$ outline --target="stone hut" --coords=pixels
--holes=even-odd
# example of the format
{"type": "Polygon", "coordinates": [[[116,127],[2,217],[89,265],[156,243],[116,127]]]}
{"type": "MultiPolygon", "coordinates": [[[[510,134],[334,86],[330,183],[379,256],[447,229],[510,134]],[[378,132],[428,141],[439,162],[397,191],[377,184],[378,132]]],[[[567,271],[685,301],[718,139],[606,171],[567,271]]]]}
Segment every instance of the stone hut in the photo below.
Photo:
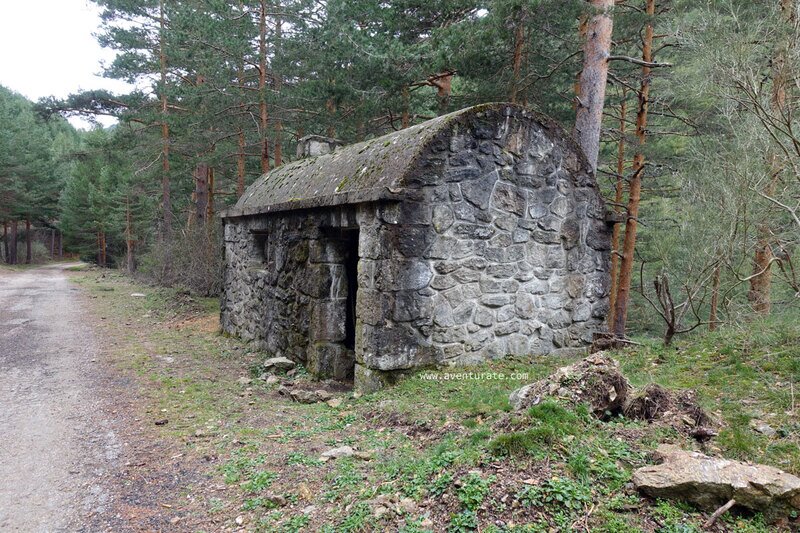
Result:
{"type": "Polygon", "coordinates": [[[353,379],[358,390],[374,390],[413,367],[475,363],[508,355],[541,355],[585,346],[602,324],[607,312],[610,230],[604,219],[605,206],[585,156],[569,136],[550,119],[512,104],[488,104],[465,109],[385,136],[284,165],[256,180],[224,217],[225,265],[221,318],[224,331],[255,342],[272,355],[282,355],[302,363],[318,378],[353,379]]]}

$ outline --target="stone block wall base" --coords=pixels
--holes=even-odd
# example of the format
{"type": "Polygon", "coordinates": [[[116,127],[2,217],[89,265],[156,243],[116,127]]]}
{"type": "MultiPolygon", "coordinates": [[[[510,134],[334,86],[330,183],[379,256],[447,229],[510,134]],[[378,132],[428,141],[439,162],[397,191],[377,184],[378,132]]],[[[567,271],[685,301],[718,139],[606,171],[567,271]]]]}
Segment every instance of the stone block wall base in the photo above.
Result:
{"type": "Polygon", "coordinates": [[[392,372],[385,372],[368,368],[360,364],[355,363],[354,390],[363,393],[370,393],[375,392],[394,382],[396,379],[392,372]]]}

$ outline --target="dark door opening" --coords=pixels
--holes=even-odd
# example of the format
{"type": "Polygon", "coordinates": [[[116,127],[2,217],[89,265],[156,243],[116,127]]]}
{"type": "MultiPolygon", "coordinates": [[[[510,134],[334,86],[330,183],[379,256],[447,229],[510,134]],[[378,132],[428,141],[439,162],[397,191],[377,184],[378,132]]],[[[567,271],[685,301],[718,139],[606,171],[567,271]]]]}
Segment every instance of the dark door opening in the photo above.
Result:
{"type": "Polygon", "coordinates": [[[344,345],[349,350],[355,350],[356,326],[356,309],[358,282],[358,250],[359,232],[357,228],[350,230],[343,230],[342,234],[343,238],[343,243],[345,248],[344,261],[345,274],[347,282],[345,337],[344,345]]]}

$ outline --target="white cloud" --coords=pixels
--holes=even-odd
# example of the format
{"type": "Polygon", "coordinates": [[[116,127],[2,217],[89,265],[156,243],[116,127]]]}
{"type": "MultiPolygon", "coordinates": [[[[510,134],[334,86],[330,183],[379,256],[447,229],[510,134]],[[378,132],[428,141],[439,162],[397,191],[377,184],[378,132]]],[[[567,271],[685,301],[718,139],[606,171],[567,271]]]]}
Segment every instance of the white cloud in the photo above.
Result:
{"type": "MultiPolygon", "coordinates": [[[[100,24],[98,7],[87,0],[0,0],[0,83],[32,100],[47,96],[65,97],[69,94],[82,90],[103,88],[119,93],[127,92],[131,87],[120,81],[101,77],[101,61],[110,62],[114,57],[114,52],[100,47],[93,34],[97,32],[100,24]]],[[[72,118],[73,125],[85,127],[86,123],[72,118]]]]}

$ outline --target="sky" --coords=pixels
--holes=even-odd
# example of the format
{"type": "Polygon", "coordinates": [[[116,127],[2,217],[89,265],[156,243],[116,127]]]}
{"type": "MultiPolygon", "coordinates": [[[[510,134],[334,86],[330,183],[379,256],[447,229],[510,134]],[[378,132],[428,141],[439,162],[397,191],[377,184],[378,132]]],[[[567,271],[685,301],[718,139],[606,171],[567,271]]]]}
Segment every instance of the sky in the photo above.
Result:
{"type": "MultiPolygon", "coordinates": [[[[0,0],[0,84],[25,96],[33,101],[46,96],[64,97],[82,89],[105,89],[120,93],[130,90],[124,82],[104,78],[100,75],[102,62],[110,62],[114,57],[114,51],[101,48],[93,35],[98,31],[100,23],[98,7],[87,0],[0,0]]],[[[88,123],[74,117],[70,122],[77,127],[88,127],[88,123]]],[[[113,123],[113,119],[107,118],[100,120],[106,125],[113,123]]]]}

